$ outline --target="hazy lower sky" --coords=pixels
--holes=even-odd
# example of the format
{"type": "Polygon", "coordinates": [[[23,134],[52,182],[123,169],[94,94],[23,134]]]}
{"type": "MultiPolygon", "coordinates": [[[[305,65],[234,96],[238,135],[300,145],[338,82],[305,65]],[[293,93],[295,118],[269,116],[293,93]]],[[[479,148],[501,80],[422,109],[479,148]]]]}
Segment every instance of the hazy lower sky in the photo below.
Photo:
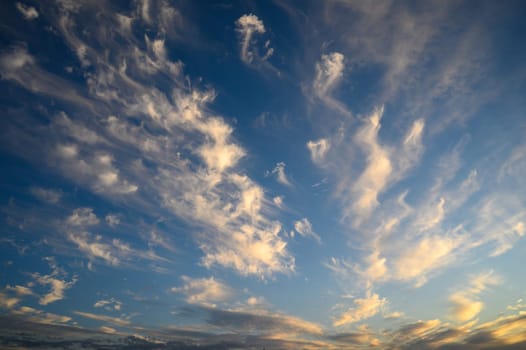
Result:
{"type": "Polygon", "coordinates": [[[526,3],[522,1],[180,1],[148,0],[126,1],[1,1],[0,7],[0,348],[19,349],[38,347],[49,349],[360,349],[526,349],[526,97],[526,3]]]}

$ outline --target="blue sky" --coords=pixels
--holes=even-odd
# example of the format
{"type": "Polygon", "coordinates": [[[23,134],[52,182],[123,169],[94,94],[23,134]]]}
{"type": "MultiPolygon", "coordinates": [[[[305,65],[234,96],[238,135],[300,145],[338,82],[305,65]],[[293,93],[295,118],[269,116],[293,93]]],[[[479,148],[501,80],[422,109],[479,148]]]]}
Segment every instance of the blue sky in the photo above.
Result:
{"type": "Polygon", "coordinates": [[[143,0],[130,2],[61,0],[45,2],[3,2],[0,6],[0,106],[2,114],[0,133],[0,233],[0,338],[4,348],[86,348],[187,349],[517,349],[526,347],[526,282],[522,269],[526,261],[526,97],[525,3],[518,1],[271,1],[208,2],[143,0]]]}

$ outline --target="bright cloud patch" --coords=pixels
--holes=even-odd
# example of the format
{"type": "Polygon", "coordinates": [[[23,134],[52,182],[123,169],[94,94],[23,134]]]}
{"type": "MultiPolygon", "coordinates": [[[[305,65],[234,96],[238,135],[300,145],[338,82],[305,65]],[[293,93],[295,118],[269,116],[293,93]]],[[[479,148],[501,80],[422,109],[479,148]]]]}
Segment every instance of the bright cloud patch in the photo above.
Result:
{"type": "Polygon", "coordinates": [[[233,290],[225,284],[216,280],[212,277],[199,279],[194,279],[183,275],[182,280],[184,284],[180,287],[174,287],[170,289],[174,293],[181,293],[185,295],[188,303],[214,306],[218,302],[222,302],[230,299],[233,295],[233,290]]]}
{"type": "Polygon", "coordinates": [[[368,293],[367,298],[358,298],[354,300],[354,305],[355,306],[344,312],[337,318],[333,322],[334,326],[340,326],[351,323],[357,322],[361,320],[369,318],[375,315],[380,312],[382,308],[386,305],[387,301],[385,298],[380,298],[378,294],[368,293]]]}

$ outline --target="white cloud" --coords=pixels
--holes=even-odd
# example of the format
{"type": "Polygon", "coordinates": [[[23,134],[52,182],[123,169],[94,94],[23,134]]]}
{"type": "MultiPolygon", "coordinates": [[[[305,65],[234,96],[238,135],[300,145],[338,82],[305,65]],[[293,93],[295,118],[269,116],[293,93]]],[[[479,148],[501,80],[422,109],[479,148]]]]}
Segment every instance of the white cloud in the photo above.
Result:
{"type": "Polygon", "coordinates": [[[254,34],[264,34],[266,30],[262,21],[254,14],[248,14],[240,17],[236,22],[236,29],[239,33],[241,37],[240,47],[241,46],[240,56],[241,60],[247,64],[253,63],[254,59],[262,60],[263,61],[269,58],[273,54],[274,50],[269,46],[271,41],[266,41],[264,48],[265,48],[266,52],[262,57],[260,57],[257,49],[252,39],[253,39],[254,34]]]}
{"type": "Polygon", "coordinates": [[[87,232],[81,232],[77,233],[70,232],[68,235],[68,239],[72,242],[76,244],[79,250],[86,254],[90,260],[102,259],[103,260],[111,265],[118,265],[120,261],[118,256],[115,255],[115,249],[109,244],[101,242],[102,238],[103,237],[99,236],[92,237],[92,235],[87,232]]]}
{"type": "Polygon", "coordinates": [[[337,52],[326,55],[321,55],[321,61],[316,64],[316,74],[313,86],[314,91],[317,96],[322,99],[326,97],[336,86],[342,77],[345,66],[344,63],[344,55],[337,52]]]}
{"type": "Polygon", "coordinates": [[[30,6],[28,6],[17,1],[16,6],[16,7],[26,20],[31,20],[35,19],[39,17],[39,13],[38,12],[34,7],[30,6]]]}
{"type": "Polygon", "coordinates": [[[316,240],[319,244],[321,243],[321,239],[319,235],[315,232],[314,231],[310,222],[307,218],[302,218],[302,219],[295,222],[294,224],[294,228],[297,233],[304,237],[311,237],[316,240]]]}
{"type": "Polygon", "coordinates": [[[1,55],[0,58],[0,66],[2,71],[2,75],[6,78],[17,79],[16,74],[18,70],[23,69],[25,66],[34,64],[34,58],[28,54],[26,47],[22,46],[16,46],[10,51],[1,55]]]}
{"type": "Polygon", "coordinates": [[[323,138],[321,139],[307,142],[307,148],[309,149],[312,161],[316,164],[320,164],[324,161],[325,157],[328,152],[330,148],[330,141],[327,139],[323,138]]]}
{"type": "Polygon", "coordinates": [[[272,199],[274,204],[279,208],[282,208],[283,204],[283,197],[281,196],[277,196],[272,199]]]}
{"type": "Polygon", "coordinates": [[[116,214],[107,214],[105,218],[106,223],[111,227],[114,227],[120,224],[120,216],[116,214]]]}
{"type": "Polygon", "coordinates": [[[66,224],[72,226],[91,226],[99,224],[99,220],[93,212],[93,208],[76,208],[73,212],[66,220],[66,224]]]}
{"type": "MultiPolygon", "coordinates": [[[[131,21],[121,17],[112,17],[116,30],[105,36],[95,29],[92,36],[83,35],[87,29],[76,25],[77,9],[63,7],[54,24],[67,45],[79,59],[79,70],[86,74],[86,96],[80,96],[78,89],[66,81],[42,69],[24,47],[13,48],[0,56],[2,77],[31,91],[71,102],[90,113],[58,114],[51,124],[29,133],[25,130],[14,130],[13,144],[18,144],[21,135],[40,146],[23,155],[38,163],[44,158],[50,168],[75,183],[101,196],[115,200],[116,196],[125,195],[127,204],[137,210],[144,210],[159,215],[156,208],[160,204],[164,212],[188,223],[196,242],[203,252],[202,263],[207,267],[218,265],[233,269],[243,275],[271,276],[276,273],[289,273],[294,270],[294,259],[289,251],[279,222],[270,216],[269,203],[262,188],[244,173],[239,164],[246,151],[235,140],[232,126],[209,109],[217,94],[212,90],[199,90],[188,85],[187,77],[182,74],[182,62],[170,60],[165,40],[134,36],[133,26],[141,22],[140,14],[145,14],[144,21],[169,37],[167,19],[178,15],[176,9],[144,2],[131,21]],[[170,81],[170,90],[158,85],[157,73],[170,81]],[[105,113],[108,105],[112,105],[112,116],[105,113]]],[[[140,251],[117,244],[108,239],[91,234],[82,230],[71,229],[65,235],[91,260],[115,265],[131,261],[131,250],[145,259],[159,261],[152,251],[140,251]]],[[[255,15],[245,15],[236,22],[242,41],[242,53],[247,61],[268,58],[271,51],[270,43],[262,43],[266,53],[260,58],[254,44],[254,35],[266,32],[263,24],[255,15]]],[[[161,245],[151,241],[150,248],[161,245]]],[[[15,152],[23,148],[12,146],[15,152]]]]}
{"type": "Polygon", "coordinates": [[[416,286],[419,286],[426,282],[426,275],[431,272],[450,263],[455,258],[454,251],[462,244],[463,240],[461,237],[453,236],[440,236],[426,236],[416,241],[401,252],[394,262],[395,273],[397,278],[403,280],[416,280],[416,286]]]}
{"type": "Polygon", "coordinates": [[[122,302],[114,298],[112,298],[108,300],[102,299],[97,301],[93,306],[96,308],[104,308],[105,310],[112,311],[121,311],[122,306],[122,302]]]}
{"type": "Polygon", "coordinates": [[[109,323],[124,327],[130,325],[131,323],[128,319],[124,318],[114,317],[103,315],[96,314],[85,312],[78,311],[74,311],[75,314],[83,317],[95,320],[109,323]]]}
{"type": "Polygon", "coordinates": [[[346,116],[352,116],[352,114],[348,108],[346,108],[344,104],[332,97],[332,92],[337,86],[343,76],[345,66],[344,59],[344,55],[338,52],[334,52],[329,54],[322,54],[320,62],[316,63],[315,68],[316,74],[312,85],[313,95],[323,102],[329,107],[334,109],[346,116]]]}
{"type": "Polygon", "coordinates": [[[11,309],[17,305],[20,301],[20,298],[12,297],[7,296],[5,293],[0,292],[0,308],[7,309],[11,309]]]}
{"type": "Polygon", "coordinates": [[[41,201],[52,204],[56,204],[60,201],[63,194],[62,191],[53,189],[47,189],[40,187],[31,187],[30,189],[30,193],[41,201]]]}
{"type": "Polygon", "coordinates": [[[18,309],[11,312],[15,315],[23,315],[25,319],[28,319],[39,323],[48,324],[63,324],[71,321],[72,319],[71,317],[50,313],[35,309],[31,307],[26,306],[22,306],[18,309]]]}
{"type": "Polygon", "coordinates": [[[233,290],[228,286],[222,282],[217,280],[212,277],[208,278],[195,279],[184,275],[182,278],[184,285],[180,287],[174,287],[170,290],[175,293],[181,293],[185,295],[187,303],[211,306],[215,306],[216,303],[220,302],[224,302],[230,299],[233,295],[233,290]]]}
{"type": "Polygon", "coordinates": [[[114,193],[117,194],[129,194],[138,191],[138,186],[121,177],[119,170],[113,164],[114,160],[113,156],[105,152],[97,153],[85,158],[81,148],[74,144],[59,144],[54,153],[61,169],[67,177],[75,179],[75,180],[88,185],[96,192],[108,194],[114,193]]]}
{"type": "Polygon", "coordinates": [[[354,300],[355,306],[342,313],[339,317],[334,320],[333,325],[337,327],[347,324],[353,323],[365,319],[369,318],[379,313],[382,309],[387,303],[387,300],[384,298],[380,298],[378,294],[372,294],[368,292],[366,298],[358,298],[354,300]]]}
{"type": "Polygon", "coordinates": [[[5,289],[13,292],[17,295],[19,296],[23,296],[34,295],[35,293],[29,288],[25,286],[17,285],[13,286],[7,285],[5,289]]]}
{"type": "Polygon", "coordinates": [[[105,326],[101,326],[100,328],[99,326],[99,330],[104,333],[107,334],[115,334],[117,331],[113,328],[105,326]]]}
{"type": "Polygon", "coordinates": [[[141,250],[133,248],[129,244],[118,239],[107,239],[100,235],[94,235],[85,231],[79,231],[69,230],[66,234],[69,241],[75,244],[78,249],[86,255],[90,262],[102,261],[107,264],[114,266],[122,265],[124,263],[129,264],[140,259],[156,262],[167,262],[168,260],[159,256],[151,250],[141,250]]]}
{"type": "Polygon", "coordinates": [[[450,306],[450,315],[456,320],[460,322],[466,322],[476,317],[480,313],[484,306],[484,303],[479,299],[479,295],[485,291],[490,286],[499,284],[502,280],[491,271],[470,277],[466,287],[457,292],[453,293],[449,298],[450,306]]]}
{"type": "Polygon", "coordinates": [[[393,171],[393,166],[389,150],[381,145],[378,140],[378,133],[381,126],[380,121],[383,114],[383,107],[377,109],[369,116],[367,121],[357,133],[354,140],[366,155],[366,166],[363,172],[353,186],[352,191],[355,194],[356,198],[351,208],[358,216],[355,222],[360,223],[360,221],[368,217],[373,209],[377,207],[378,203],[378,195],[386,186],[393,171]]]}
{"type": "Polygon", "coordinates": [[[51,273],[47,275],[42,275],[39,273],[33,273],[32,276],[36,283],[44,286],[48,286],[50,290],[48,293],[40,297],[39,302],[40,305],[47,305],[54,302],[64,299],[64,295],[65,291],[72,287],[77,281],[77,277],[74,277],[69,281],[66,280],[64,271],[57,266],[53,258],[47,258],[47,260],[50,265],[52,269],[51,273]]]}
{"type": "Polygon", "coordinates": [[[285,172],[286,163],[282,162],[278,162],[273,170],[269,172],[267,172],[267,176],[272,174],[276,176],[277,181],[281,184],[287,186],[292,186],[292,184],[289,180],[285,172]]]}

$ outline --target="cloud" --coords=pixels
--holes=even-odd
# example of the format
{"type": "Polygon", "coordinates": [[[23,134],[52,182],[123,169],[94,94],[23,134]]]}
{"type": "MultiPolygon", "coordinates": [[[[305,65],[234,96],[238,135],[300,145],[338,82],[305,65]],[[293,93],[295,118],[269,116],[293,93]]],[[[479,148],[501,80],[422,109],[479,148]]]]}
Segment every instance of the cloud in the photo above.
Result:
{"type": "Polygon", "coordinates": [[[39,13],[38,12],[34,7],[25,5],[19,2],[15,3],[16,7],[26,20],[31,20],[35,19],[39,17],[39,13]]]}
{"type": "Polygon", "coordinates": [[[329,107],[334,109],[346,116],[352,116],[352,113],[345,107],[343,103],[332,97],[332,92],[337,86],[343,76],[345,66],[344,61],[344,55],[338,52],[334,52],[329,54],[323,54],[320,61],[315,64],[315,77],[312,85],[313,95],[323,102],[329,107]]]}
{"type": "Polygon", "coordinates": [[[66,220],[66,224],[73,226],[91,226],[99,224],[99,220],[93,212],[93,208],[76,208],[73,212],[66,220]]]}
{"type": "Polygon", "coordinates": [[[12,311],[12,315],[22,315],[26,319],[43,324],[47,324],[51,325],[62,324],[70,322],[72,318],[68,316],[60,315],[46,312],[29,307],[25,306],[22,306],[16,310],[12,311]]]}
{"type": "Polygon", "coordinates": [[[130,267],[133,262],[139,259],[155,262],[167,262],[168,260],[158,255],[151,249],[145,250],[135,249],[126,242],[116,238],[108,239],[100,235],[94,235],[87,231],[77,230],[74,228],[68,230],[65,234],[69,241],[75,244],[78,250],[84,253],[91,263],[99,261],[112,266],[125,266],[130,267]]]}
{"type": "Polygon", "coordinates": [[[283,185],[286,186],[292,186],[292,184],[289,180],[285,172],[286,163],[282,162],[278,162],[273,170],[269,172],[267,170],[267,176],[270,175],[275,175],[278,182],[283,185]]]}
{"type": "Polygon", "coordinates": [[[5,288],[5,290],[13,292],[18,296],[26,296],[33,295],[35,294],[31,288],[25,286],[17,285],[13,286],[7,285],[5,288]]]}
{"type": "Polygon", "coordinates": [[[248,312],[240,310],[224,310],[207,308],[209,309],[205,309],[208,313],[207,323],[225,330],[242,333],[248,332],[265,335],[268,337],[274,337],[281,334],[285,338],[296,334],[319,335],[323,333],[322,327],[314,323],[310,322],[294,317],[278,313],[274,313],[263,310],[255,312],[248,312]]]}
{"type": "Polygon", "coordinates": [[[105,322],[119,326],[123,326],[123,327],[131,325],[131,322],[127,319],[103,315],[84,312],[78,311],[74,311],[74,314],[87,318],[103,322],[105,322]]]}
{"type": "Polygon", "coordinates": [[[368,120],[364,125],[357,133],[355,139],[358,145],[366,155],[366,159],[367,165],[363,172],[353,186],[352,191],[356,195],[356,200],[352,206],[352,211],[358,214],[357,223],[364,217],[368,217],[370,213],[378,204],[378,195],[386,186],[393,171],[392,161],[388,150],[381,145],[378,141],[378,132],[381,126],[380,123],[383,113],[383,107],[375,110],[369,117],[368,120]]]}
{"type": "Polygon", "coordinates": [[[31,187],[30,189],[30,193],[37,198],[43,202],[45,202],[51,204],[56,204],[60,201],[63,194],[62,191],[53,189],[47,189],[40,187],[31,187]]]}
{"type": "Polygon", "coordinates": [[[404,280],[416,280],[416,286],[422,285],[426,280],[426,275],[430,272],[449,263],[454,256],[453,253],[462,243],[462,238],[453,236],[428,236],[419,240],[401,252],[399,256],[394,263],[397,278],[404,280]]]}
{"type": "Polygon", "coordinates": [[[330,141],[327,139],[322,138],[322,139],[307,142],[307,148],[309,149],[312,161],[316,164],[322,164],[326,155],[330,148],[330,141]]]}
{"type": "Polygon", "coordinates": [[[59,301],[65,298],[65,291],[71,288],[77,281],[77,277],[75,276],[69,281],[64,278],[66,275],[64,271],[57,266],[53,258],[47,258],[47,260],[50,265],[52,269],[51,273],[47,275],[43,275],[39,273],[32,273],[31,275],[36,283],[44,286],[48,286],[50,290],[47,294],[42,295],[39,300],[39,305],[47,305],[54,302],[59,301]]]}
{"type": "Polygon", "coordinates": [[[108,300],[102,299],[97,301],[93,306],[93,307],[98,308],[102,307],[106,310],[111,311],[115,310],[116,311],[121,311],[122,306],[122,302],[114,298],[112,298],[108,300]]]}
{"type": "Polygon", "coordinates": [[[334,52],[327,55],[325,54],[321,56],[321,61],[316,64],[316,75],[313,84],[314,91],[317,96],[322,99],[326,97],[337,85],[343,75],[343,71],[345,67],[344,62],[344,55],[338,52],[334,52]]]}
{"type": "Polygon", "coordinates": [[[98,236],[92,237],[92,235],[87,232],[69,232],[67,236],[69,240],[75,244],[79,250],[86,254],[91,261],[101,259],[107,263],[111,265],[117,265],[121,262],[119,258],[116,254],[116,249],[109,244],[102,242],[102,237],[98,236]]]}
{"type": "MultiPolygon", "coordinates": [[[[201,90],[189,85],[180,61],[172,61],[167,54],[166,40],[135,36],[134,26],[150,25],[164,34],[168,24],[155,16],[154,4],[143,4],[140,13],[150,15],[145,17],[137,16],[126,26],[122,17],[108,16],[111,11],[102,3],[75,8],[63,7],[50,20],[78,60],[80,70],[86,79],[74,87],[67,81],[42,69],[35,58],[22,46],[12,48],[0,56],[3,78],[28,90],[92,112],[91,117],[81,113],[68,115],[59,112],[50,124],[45,125],[28,115],[28,124],[39,126],[29,130],[18,127],[19,123],[11,122],[8,139],[14,152],[24,152],[23,156],[35,163],[44,165],[78,185],[112,201],[123,196],[131,209],[157,216],[174,217],[187,223],[194,239],[203,252],[202,264],[209,268],[216,265],[232,269],[243,275],[257,275],[264,279],[276,273],[291,273],[294,269],[294,258],[288,250],[280,222],[271,217],[263,189],[249,177],[239,164],[246,151],[234,138],[232,125],[209,109],[217,94],[211,89],[201,90]],[[96,13],[104,13],[99,20],[113,29],[104,34],[84,19],[96,13]],[[164,81],[170,81],[170,89],[166,89],[164,81]],[[91,30],[95,33],[92,37],[84,34],[91,30]],[[18,147],[22,139],[27,146],[18,147]],[[55,91],[65,91],[60,97],[55,91]],[[37,147],[26,147],[34,143],[37,147]]],[[[66,236],[92,259],[116,265],[127,250],[120,250],[110,241],[80,230],[71,230],[66,236]]],[[[256,61],[256,51],[251,43],[264,27],[254,15],[247,15],[238,20],[238,27],[245,43],[246,55],[256,61]]],[[[175,12],[163,5],[162,12],[175,12]]]]}
{"type": "Polygon", "coordinates": [[[348,324],[357,322],[361,320],[369,318],[379,313],[382,309],[387,303],[387,299],[383,298],[380,298],[378,294],[373,294],[368,292],[366,298],[358,298],[353,300],[355,306],[342,313],[340,316],[333,321],[333,325],[337,327],[348,324]]]}
{"type": "Polygon", "coordinates": [[[310,222],[307,218],[302,218],[302,219],[295,222],[294,224],[294,228],[297,233],[304,237],[311,237],[316,240],[320,245],[321,243],[321,239],[319,235],[315,232],[314,231],[310,222]]]}
{"type": "Polygon", "coordinates": [[[120,216],[115,214],[109,214],[105,216],[105,220],[107,224],[111,227],[114,227],[120,224],[120,216]]]}
{"type": "Polygon", "coordinates": [[[274,51],[270,46],[270,41],[266,41],[264,48],[267,52],[261,57],[260,57],[254,41],[252,39],[255,34],[264,34],[266,30],[262,21],[254,14],[245,14],[236,21],[236,29],[241,36],[240,49],[240,57],[243,62],[247,64],[253,63],[255,59],[263,61],[267,60],[272,55],[274,51]]]}
{"type": "Polygon", "coordinates": [[[0,307],[4,309],[11,309],[17,305],[20,301],[20,298],[12,297],[7,296],[5,293],[0,292],[0,307]]]}
{"type": "Polygon", "coordinates": [[[180,287],[175,287],[171,288],[171,292],[184,294],[186,297],[186,301],[191,304],[199,304],[214,307],[216,302],[224,302],[230,299],[233,295],[233,290],[228,286],[212,277],[208,278],[195,279],[184,275],[182,278],[184,285],[180,287]]]}
{"type": "Polygon", "coordinates": [[[491,271],[471,277],[466,288],[454,293],[449,297],[450,307],[450,315],[456,320],[460,322],[465,322],[470,320],[477,316],[480,313],[484,306],[483,302],[479,300],[479,295],[486,290],[489,286],[498,284],[500,282],[500,278],[491,271]]]}
{"type": "Polygon", "coordinates": [[[83,154],[82,148],[75,144],[59,144],[54,151],[55,161],[57,161],[61,169],[67,177],[73,178],[77,181],[87,184],[96,192],[100,192],[120,194],[129,194],[138,191],[138,186],[121,177],[119,170],[113,165],[114,159],[111,154],[104,152],[87,155],[83,154]]]}

